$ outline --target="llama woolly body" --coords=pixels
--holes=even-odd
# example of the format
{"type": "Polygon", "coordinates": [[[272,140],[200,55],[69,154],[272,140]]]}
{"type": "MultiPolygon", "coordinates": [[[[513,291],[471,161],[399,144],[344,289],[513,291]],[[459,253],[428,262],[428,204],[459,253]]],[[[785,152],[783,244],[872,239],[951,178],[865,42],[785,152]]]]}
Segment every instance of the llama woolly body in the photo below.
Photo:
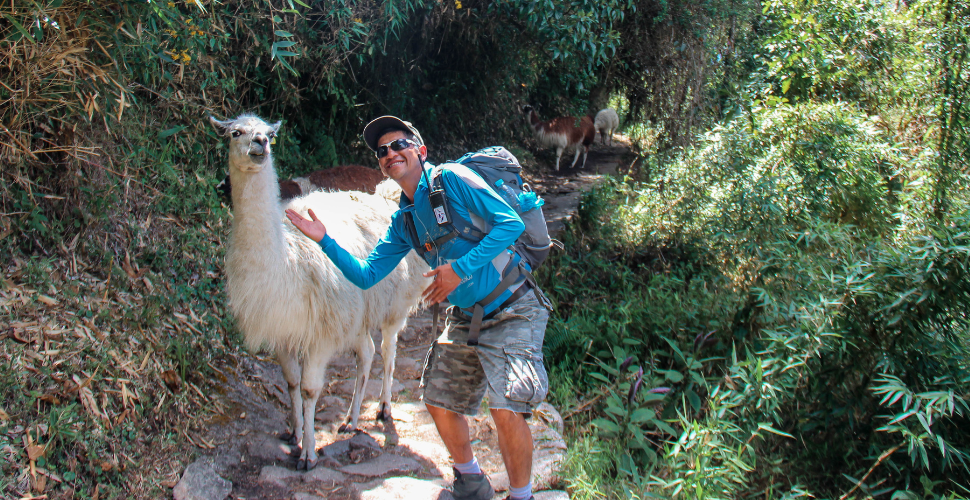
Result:
{"type": "Polygon", "coordinates": [[[601,136],[601,143],[605,143],[607,138],[608,137],[612,145],[612,135],[618,127],[619,123],[619,117],[615,110],[610,108],[606,108],[599,111],[595,116],[594,123],[596,131],[600,132],[601,136]]]}
{"type": "Polygon", "coordinates": [[[246,220],[247,215],[237,214],[227,259],[227,268],[232,269],[228,281],[229,304],[250,349],[286,350],[293,352],[316,353],[325,349],[335,353],[347,350],[357,343],[349,332],[372,331],[383,327],[387,310],[400,311],[406,317],[415,309],[425,281],[409,279],[427,265],[412,252],[383,280],[365,291],[350,283],[322,252],[317,244],[300,233],[283,215],[282,210],[290,207],[308,219],[309,208],[324,222],[328,233],[353,255],[363,260],[383,235],[396,208],[390,200],[381,196],[355,192],[316,192],[294,199],[281,208],[276,201],[276,216],[261,223],[246,220]]]}
{"type": "Polygon", "coordinates": [[[568,136],[566,133],[553,131],[533,126],[536,140],[539,146],[543,148],[549,148],[564,149],[571,144],[569,144],[568,136]]]}

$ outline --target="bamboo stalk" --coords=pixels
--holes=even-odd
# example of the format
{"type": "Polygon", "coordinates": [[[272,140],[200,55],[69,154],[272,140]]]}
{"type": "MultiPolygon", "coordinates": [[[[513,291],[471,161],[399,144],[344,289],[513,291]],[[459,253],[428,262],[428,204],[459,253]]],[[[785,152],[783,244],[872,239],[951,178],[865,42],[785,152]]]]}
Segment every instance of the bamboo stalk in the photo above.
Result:
{"type": "Polygon", "coordinates": [[[39,158],[25,145],[4,125],[0,124],[3,129],[17,144],[21,148],[23,152],[25,152],[30,155],[33,159],[38,160],[39,158]]]}
{"type": "Polygon", "coordinates": [[[857,490],[865,481],[874,470],[887,458],[904,445],[901,443],[893,448],[882,453],[874,464],[870,468],[864,476],[855,484],[851,490],[839,497],[839,500],[844,500],[857,490]]]}

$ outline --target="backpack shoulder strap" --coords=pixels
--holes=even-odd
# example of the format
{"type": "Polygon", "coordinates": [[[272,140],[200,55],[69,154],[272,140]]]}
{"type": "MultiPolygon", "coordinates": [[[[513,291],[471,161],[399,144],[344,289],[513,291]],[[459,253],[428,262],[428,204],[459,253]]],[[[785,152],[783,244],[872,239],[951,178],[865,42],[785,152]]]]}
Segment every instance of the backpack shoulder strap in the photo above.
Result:
{"type": "MultiPolygon", "coordinates": [[[[447,202],[445,206],[451,223],[453,236],[449,235],[445,242],[456,236],[471,241],[477,242],[485,238],[486,234],[467,221],[463,218],[458,216],[447,202]]],[[[445,169],[445,165],[440,165],[435,167],[432,172],[431,185],[431,190],[441,190],[448,194],[441,177],[445,169]]]]}
{"type": "Polygon", "coordinates": [[[423,257],[425,253],[425,247],[420,242],[416,229],[416,227],[412,212],[403,212],[402,214],[405,231],[408,241],[412,248],[423,257]]]}

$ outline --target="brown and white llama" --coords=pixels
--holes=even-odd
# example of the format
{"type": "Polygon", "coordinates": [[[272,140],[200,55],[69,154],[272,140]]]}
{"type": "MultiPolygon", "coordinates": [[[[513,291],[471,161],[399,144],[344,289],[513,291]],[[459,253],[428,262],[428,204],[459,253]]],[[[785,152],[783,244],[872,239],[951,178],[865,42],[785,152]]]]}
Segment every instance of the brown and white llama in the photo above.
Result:
{"type": "Polygon", "coordinates": [[[318,170],[310,173],[305,176],[295,178],[289,181],[282,181],[292,183],[290,187],[294,197],[304,195],[317,190],[340,191],[360,191],[374,194],[377,185],[386,178],[380,170],[359,165],[345,165],[326,169],[318,170]]]}
{"type": "Polygon", "coordinates": [[[209,120],[221,135],[230,137],[229,168],[232,186],[233,218],[226,263],[228,303],[249,349],[267,348],[275,353],[287,383],[292,406],[289,420],[292,427],[291,442],[303,446],[296,467],[311,469],[317,460],[314,420],[317,401],[325,385],[325,372],[330,359],[341,352],[354,351],[357,358],[357,377],[353,399],[340,431],[356,431],[363,396],[376,347],[370,333],[379,327],[382,333],[381,351],[384,359],[383,388],[378,419],[391,419],[390,397],[398,332],[403,328],[410,313],[419,307],[422,292],[431,282],[421,275],[429,266],[412,251],[385,279],[365,291],[350,283],[313,241],[306,237],[284,217],[284,207],[295,210],[305,217],[311,207],[325,224],[329,234],[354,256],[364,259],[383,236],[397,207],[393,187],[378,186],[378,194],[318,191],[282,204],[269,144],[281,124],[269,125],[255,115],[244,114],[230,121],[209,120]]]}
{"type": "MultiPolygon", "coordinates": [[[[359,165],[343,165],[331,168],[318,170],[305,175],[288,180],[279,181],[281,200],[287,200],[304,195],[317,190],[340,191],[360,191],[373,194],[378,184],[386,178],[379,170],[359,165]]],[[[228,175],[215,188],[226,198],[231,198],[231,180],[228,175]]]]}
{"type": "Polygon", "coordinates": [[[605,144],[608,136],[610,143],[612,147],[612,136],[618,127],[619,123],[619,117],[615,110],[607,108],[601,110],[595,115],[594,122],[595,130],[601,134],[601,144],[605,144]]]}
{"type": "Polygon", "coordinates": [[[591,117],[585,116],[580,119],[573,117],[560,117],[544,122],[540,120],[532,105],[525,105],[521,109],[540,146],[546,148],[556,148],[556,171],[559,170],[560,159],[564,150],[576,146],[576,152],[570,169],[577,163],[581,149],[583,154],[583,163],[581,168],[585,166],[588,151],[595,138],[596,131],[591,117]]]}

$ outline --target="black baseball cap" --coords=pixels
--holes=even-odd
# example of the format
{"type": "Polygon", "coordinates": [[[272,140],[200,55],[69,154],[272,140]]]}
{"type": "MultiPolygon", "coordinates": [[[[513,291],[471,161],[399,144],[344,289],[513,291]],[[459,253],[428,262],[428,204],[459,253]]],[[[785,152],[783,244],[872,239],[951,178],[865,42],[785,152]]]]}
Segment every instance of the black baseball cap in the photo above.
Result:
{"type": "Polygon", "coordinates": [[[382,116],[373,120],[365,126],[362,134],[366,144],[372,151],[376,151],[378,146],[377,142],[384,131],[389,128],[394,128],[404,131],[408,131],[413,134],[418,145],[424,145],[423,139],[415,127],[409,122],[400,119],[394,116],[386,115],[388,116],[382,116]]]}

